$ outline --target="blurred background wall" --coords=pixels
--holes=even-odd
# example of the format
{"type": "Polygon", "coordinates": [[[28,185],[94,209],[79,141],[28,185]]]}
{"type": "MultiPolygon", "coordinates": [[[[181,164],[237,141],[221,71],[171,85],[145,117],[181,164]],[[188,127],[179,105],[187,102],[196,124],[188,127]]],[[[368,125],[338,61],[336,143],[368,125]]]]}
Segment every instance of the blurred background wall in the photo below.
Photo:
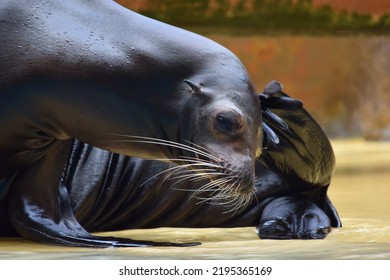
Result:
{"type": "Polygon", "coordinates": [[[276,79],[284,84],[286,92],[292,96],[302,100],[331,138],[360,137],[371,140],[390,140],[390,1],[384,0],[247,0],[118,0],[119,3],[133,10],[165,22],[188,29],[206,36],[220,43],[235,53],[244,63],[251,75],[259,92],[268,81],[276,79]]]}

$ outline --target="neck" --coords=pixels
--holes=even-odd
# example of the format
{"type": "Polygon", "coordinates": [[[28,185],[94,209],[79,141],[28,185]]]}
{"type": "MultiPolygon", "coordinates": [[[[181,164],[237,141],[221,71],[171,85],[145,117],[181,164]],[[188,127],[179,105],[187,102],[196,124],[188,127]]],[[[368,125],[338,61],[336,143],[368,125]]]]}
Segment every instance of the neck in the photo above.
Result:
{"type": "MultiPolygon", "coordinates": [[[[158,138],[164,138],[164,127],[160,125],[164,119],[166,111],[160,108],[175,108],[175,106],[167,103],[176,98],[169,98],[157,92],[143,98],[143,92],[128,94],[128,90],[135,90],[129,87],[125,89],[110,88],[96,79],[90,83],[79,83],[70,81],[62,82],[55,79],[50,80],[34,77],[31,82],[26,82],[13,88],[8,88],[7,99],[0,104],[2,135],[6,135],[0,139],[0,153],[1,163],[0,170],[5,170],[6,164],[15,169],[35,161],[44,155],[50,148],[52,142],[75,138],[94,146],[117,153],[150,159],[163,158],[169,158],[168,152],[161,145],[154,145],[131,141],[131,136],[140,136],[158,138]],[[153,98],[153,102],[147,100],[153,98]]],[[[174,120],[178,117],[173,110],[169,119],[174,120]]]]}

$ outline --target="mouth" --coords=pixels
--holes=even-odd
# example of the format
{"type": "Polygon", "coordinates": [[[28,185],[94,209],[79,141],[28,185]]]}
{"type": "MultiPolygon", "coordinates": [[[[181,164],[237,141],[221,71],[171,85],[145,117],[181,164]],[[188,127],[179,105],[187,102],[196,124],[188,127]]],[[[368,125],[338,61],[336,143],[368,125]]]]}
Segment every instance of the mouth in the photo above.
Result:
{"type": "MultiPolygon", "coordinates": [[[[251,172],[244,168],[238,168],[235,164],[229,163],[233,160],[224,160],[220,158],[214,156],[211,158],[209,153],[207,157],[203,154],[194,153],[194,157],[193,159],[197,161],[201,164],[203,163],[210,166],[214,170],[207,175],[209,181],[213,182],[217,181],[222,182],[226,185],[230,192],[234,192],[238,195],[244,195],[255,191],[255,182],[256,178],[253,171],[251,172]]],[[[194,166],[193,171],[198,172],[198,167],[202,167],[201,165],[199,166],[194,166]]]]}
{"type": "Polygon", "coordinates": [[[255,176],[249,172],[239,172],[232,164],[227,164],[223,161],[219,159],[218,161],[211,161],[200,155],[195,155],[194,158],[201,163],[213,166],[209,169],[204,169],[201,165],[191,168],[196,175],[193,175],[193,178],[202,178],[200,185],[197,189],[193,189],[191,197],[197,199],[201,203],[205,203],[221,207],[221,206],[225,209],[224,214],[229,213],[238,214],[244,211],[253,200],[255,197],[255,176]]]}
{"type": "Polygon", "coordinates": [[[218,178],[212,178],[209,182],[202,185],[192,192],[191,198],[195,198],[201,203],[206,203],[212,206],[221,207],[224,209],[223,214],[227,214],[229,213],[233,215],[240,214],[250,205],[254,198],[256,198],[254,189],[250,186],[246,187],[241,187],[243,186],[242,182],[231,180],[225,177],[218,178]]]}

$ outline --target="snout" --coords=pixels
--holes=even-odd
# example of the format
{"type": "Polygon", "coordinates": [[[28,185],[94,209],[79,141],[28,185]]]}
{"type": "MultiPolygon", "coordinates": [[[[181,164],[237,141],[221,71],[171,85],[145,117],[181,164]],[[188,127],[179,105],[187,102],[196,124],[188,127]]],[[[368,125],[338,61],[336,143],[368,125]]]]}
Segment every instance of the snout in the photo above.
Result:
{"type": "Polygon", "coordinates": [[[239,180],[241,183],[236,191],[242,194],[244,194],[249,193],[253,191],[255,187],[255,174],[253,168],[241,168],[237,173],[239,180]]]}
{"type": "MultiPolygon", "coordinates": [[[[218,186],[226,192],[230,193],[232,195],[244,195],[252,192],[255,188],[255,158],[248,155],[244,155],[231,150],[229,154],[225,151],[216,154],[206,153],[202,150],[200,153],[196,153],[192,158],[188,165],[194,172],[203,174],[203,177],[211,181],[215,182],[215,186],[218,186]]],[[[214,149],[208,147],[205,151],[210,151],[214,149]]]]}
{"type": "Polygon", "coordinates": [[[254,160],[250,159],[245,159],[247,160],[241,161],[237,160],[232,163],[226,161],[221,164],[224,168],[223,169],[224,176],[230,179],[230,185],[232,189],[230,190],[238,194],[246,194],[252,192],[255,188],[255,164],[254,160]]]}

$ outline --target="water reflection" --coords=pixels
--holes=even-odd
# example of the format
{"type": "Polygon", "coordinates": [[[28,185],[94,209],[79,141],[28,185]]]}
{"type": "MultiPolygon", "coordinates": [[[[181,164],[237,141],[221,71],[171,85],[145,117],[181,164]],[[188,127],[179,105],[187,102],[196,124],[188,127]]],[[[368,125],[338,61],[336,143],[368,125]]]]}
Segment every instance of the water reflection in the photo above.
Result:
{"type": "Polygon", "coordinates": [[[147,239],[159,241],[172,241],[181,242],[202,241],[202,246],[187,248],[131,248],[107,249],[65,248],[38,244],[18,238],[0,239],[0,258],[5,259],[243,259],[390,259],[390,143],[368,143],[361,140],[333,141],[334,146],[337,157],[338,167],[329,194],[340,214],[343,224],[343,228],[334,230],[325,240],[313,240],[309,241],[295,240],[291,241],[259,240],[256,236],[254,228],[210,229],[189,229],[165,228],[149,230],[138,230],[115,232],[116,236],[131,237],[135,239],[147,239]]]}

